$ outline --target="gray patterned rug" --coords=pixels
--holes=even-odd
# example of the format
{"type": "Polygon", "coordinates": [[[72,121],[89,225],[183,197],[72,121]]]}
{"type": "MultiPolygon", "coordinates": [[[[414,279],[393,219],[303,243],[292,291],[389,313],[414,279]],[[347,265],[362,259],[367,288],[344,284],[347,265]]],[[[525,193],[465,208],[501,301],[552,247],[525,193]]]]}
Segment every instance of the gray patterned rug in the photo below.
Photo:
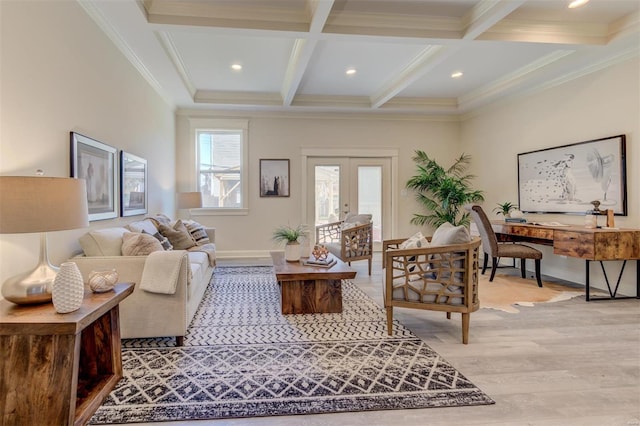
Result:
{"type": "Polygon", "coordinates": [[[492,400],[401,324],[395,322],[393,336],[387,336],[385,311],[355,285],[347,280],[343,284],[343,314],[281,315],[278,286],[270,266],[260,267],[218,267],[181,347],[174,347],[174,339],[129,339],[123,341],[123,359],[124,377],[91,419],[92,424],[147,422],[376,410],[493,404],[492,400]]]}

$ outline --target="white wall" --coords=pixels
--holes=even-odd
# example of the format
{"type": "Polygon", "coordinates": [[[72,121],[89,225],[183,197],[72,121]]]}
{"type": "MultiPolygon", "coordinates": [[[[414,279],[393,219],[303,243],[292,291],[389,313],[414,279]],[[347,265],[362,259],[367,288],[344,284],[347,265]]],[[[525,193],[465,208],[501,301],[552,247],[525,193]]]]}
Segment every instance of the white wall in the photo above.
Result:
{"type": "MultiPolygon", "coordinates": [[[[530,151],[621,134],[626,134],[627,161],[628,217],[615,216],[616,226],[623,227],[640,228],[640,108],[640,61],[636,58],[543,92],[488,108],[475,116],[461,123],[461,136],[462,150],[473,156],[473,172],[478,175],[477,187],[486,191],[485,210],[491,211],[498,202],[508,201],[517,202],[517,154],[530,151]]],[[[542,273],[584,284],[584,261],[552,255],[552,248],[543,247],[542,273]]],[[[626,268],[620,292],[635,295],[635,262],[631,262],[626,268]]],[[[572,215],[527,215],[533,220],[541,219],[583,225],[585,217],[572,215]]],[[[591,284],[603,287],[604,280],[597,264],[591,264],[591,284]]],[[[606,262],[610,281],[615,282],[621,262],[606,262]]]]}
{"type": "MultiPolygon", "coordinates": [[[[198,216],[197,221],[216,228],[216,245],[221,255],[240,255],[258,251],[265,253],[276,248],[270,238],[274,227],[284,224],[296,225],[303,222],[302,211],[302,167],[301,150],[311,148],[355,148],[365,156],[368,149],[394,148],[398,150],[398,181],[395,190],[399,195],[407,180],[415,173],[415,166],[411,159],[416,149],[424,150],[444,164],[448,164],[459,155],[458,142],[458,122],[448,119],[360,117],[320,114],[310,115],[269,115],[259,114],[247,115],[209,112],[183,111],[177,116],[178,160],[178,190],[196,190],[183,185],[194,181],[191,164],[195,142],[190,139],[188,117],[205,116],[218,118],[243,117],[249,120],[249,214],[245,216],[198,216]],[[291,174],[291,196],[287,198],[259,198],[259,158],[289,158],[291,174]]],[[[416,228],[409,223],[413,213],[422,212],[410,193],[407,197],[398,196],[399,204],[396,237],[412,235],[416,228]]]]}
{"type": "MultiPolygon", "coordinates": [[[[47,176],[70,176],[69,131],[76,131],[118,148],[147,159],[149,171],[148,184],[150,212],[165,211],[172,214],[174,207],[175,170],[175,131],[173,110],[146,82],[75,1],[0,1],[0,64],[0,175],[35,175],[35,169],[43,169],[47,176]]],[[[34,267],[38,257],[39,238],[37,234],[0,235],[0,281],[34,267]]],[[[49,255],[52,263],[59,264],[79,248],[77,240],[87,229],[49,233],[49,255]]],[[[90,223],[92,228],[107,227],[127,220],[116,219],[90,223]]]]}

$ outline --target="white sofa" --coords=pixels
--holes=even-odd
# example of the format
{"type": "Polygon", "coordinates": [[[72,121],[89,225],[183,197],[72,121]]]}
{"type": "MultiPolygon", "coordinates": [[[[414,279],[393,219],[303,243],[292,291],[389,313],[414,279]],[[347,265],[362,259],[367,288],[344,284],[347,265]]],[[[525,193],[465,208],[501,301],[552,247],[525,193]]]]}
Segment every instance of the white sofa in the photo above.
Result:
{"type": "Polygon", "coordinates": [[[121,338],[136,338],[176,336],[176,345],[181,346],[188,327],[201,301],[215,268],[215,229],[203,227],[209,240],[206,252],[200,251],[198,247],[186,250],[157,251],[149,255],[129,256],[122,255],[123,235],[127,232],[144,232],[150,234],[157,230],[157,223],[148,218],[142,221],[134,222],[124,227],[107,228],[88,232],[79,240],[84,253],[69,260],[77,264],[86,283],[91,271],[115,269],[119,275],[118,282],[134,282],[136,286],[133,293],[119,304],[121,338]],[[157,292],[142,289],[143,274],[148,285],[150,276],[162,290],[157,292]],[[158,269],[174,268],[175,273],[159,276],[158,269]],[[171,295],[163,290],[167,288],[175,289],[171,295]],[[156,271],[150,269],[155,267],[156,271]]]}

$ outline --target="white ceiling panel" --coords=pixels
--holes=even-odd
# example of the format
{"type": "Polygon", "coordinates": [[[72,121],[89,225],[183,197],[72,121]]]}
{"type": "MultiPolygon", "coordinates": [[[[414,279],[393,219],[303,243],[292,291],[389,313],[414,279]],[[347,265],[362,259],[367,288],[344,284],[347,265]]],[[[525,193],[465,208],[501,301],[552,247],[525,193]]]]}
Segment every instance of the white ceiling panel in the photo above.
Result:
{"type": "Polygon", "coordinates": [[[497,81],[530,65],[540,58],[550,54],[559,49],[554,44],[498,43],[488,41],[486,42],[478,42],[461,47],[444,62],[435,67],[432,71],[401,92],[399,96],[446,98],[456,98],[493,82],[497,81]],[[458,78],[451,78],[452,72],[463,72],[462,76],[458,78]]]}
{"type": "Polygon", "coordinates": [[[198,33],[172,32],[170,37],[186,70],[192,84],[199,90],[218,90],[264,92],[278,92],[281,88],[284,74],[293,44],[293,40],[280,38],[266,37],[262,38],[225,35],[213,35],[198,33]],[[235,71],[231,69],[231,65],[236,63],[242,65],[242,71],[235,71]]]}
{"type": "Polygon", "coordinates": [[[319,42],[317,46],[298,93],[309,95],[331,95],[368,96],[399,71],[417,55],[423,48],[422,46],[359,42],[319,42]],[[348,68],[356,69],[356,74],[348,76],[345,73],[348,68]]]}

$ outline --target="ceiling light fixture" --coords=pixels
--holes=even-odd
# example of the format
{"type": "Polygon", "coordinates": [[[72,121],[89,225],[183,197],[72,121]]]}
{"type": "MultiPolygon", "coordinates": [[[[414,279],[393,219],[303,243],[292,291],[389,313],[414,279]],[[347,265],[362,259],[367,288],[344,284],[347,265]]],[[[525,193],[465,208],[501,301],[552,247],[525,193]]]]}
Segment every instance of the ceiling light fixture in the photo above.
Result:
{"type": "Polygon", "coordinates": [[[346,75],[353,75],[357,73],[356,69],[352,68],[350,68],[346,70],[346,75]]]}
{"type": "Polygon", "coordinates": [[[463,76],[463,72],[459,71],[458,71],[451,73],[451,78],[459,78],[463,76]]]}
{"type": "Polygon", "coordinates": [[[232,70],[237,71],[243,70],[242,69],[242,65],[240,64],[235,63],[231,65],[232,70]]]}
{"type": "Polygon", "coordinates": [[[576,8],[585,5],[590,0],[573,0],[568,6],[568,8],[576,8]]]}

